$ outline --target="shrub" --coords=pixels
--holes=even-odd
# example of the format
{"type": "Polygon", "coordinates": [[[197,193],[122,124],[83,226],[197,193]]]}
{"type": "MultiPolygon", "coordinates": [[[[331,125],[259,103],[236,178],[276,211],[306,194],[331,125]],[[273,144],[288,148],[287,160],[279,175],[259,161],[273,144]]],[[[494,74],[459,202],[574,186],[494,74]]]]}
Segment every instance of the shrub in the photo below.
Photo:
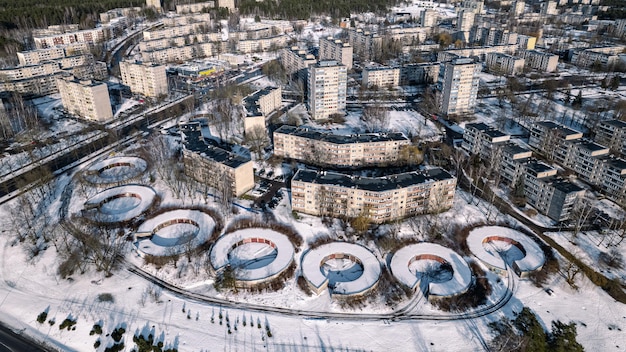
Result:
{"type": "Polygon", "coordinates": [[[120,342],[122,338],[124,333],[126,332],[124,328],[122,327],[120,327],[116,329],[111,333],[111,336],[115,342],[120,342]]]}
{"type": "Polygon", "coordinates": [[[37,321],[39,324],[43,324],[46,321],[48,313],[46,311],[42,311],[37,317],[37,321]]]}
{"type": "Polygon", "coordinates": [[[76,323],[76,320],[73,320],[69,318],[66,318],[59,326],[60,331],[66,327],[69,332],[76,323]]]}
{"type": "Polygon", "coordinates": [[[96,349],[101,345],[101,341],[99,339],[95,341],[94,345],[94,349],[96,349]]]}
{"type": "Polygon", "coordinates": [[[433,305],[444,311],[462,312],[468,309],[477,307],[486,303],[487,297],[491,294],[492,289],[483,269],[478,264],[473,261],[468,263],[475,279],[467,291],[464,293],[453,297],[441,298],[433,302],[433,305]]]}
{"type": "Polygon", "coordinates": [[[92,328],[92,329],[89,334],[92,335],[96,334],[101,335],[102,333],[102,327],[98,324],[94,324],[92,328]]]}
{"type": "Polygon", "coordinates": [[[114,303],[114,298],[112,294],[108,293],[102,293],[98,295],[98,301],[101,302],[107,302],[114,303]]]}

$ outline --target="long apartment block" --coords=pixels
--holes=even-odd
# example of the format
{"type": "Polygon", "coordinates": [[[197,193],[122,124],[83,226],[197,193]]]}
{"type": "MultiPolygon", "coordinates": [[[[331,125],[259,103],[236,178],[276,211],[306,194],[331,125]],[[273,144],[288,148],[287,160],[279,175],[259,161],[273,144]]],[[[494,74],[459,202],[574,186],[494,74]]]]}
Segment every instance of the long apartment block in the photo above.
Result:
{"type": "Polygon", "coordinates": [[[483,159],[488,161],[499,174],[503,182],[512,188],[517,186],[519,182],[523,182],[524,192],[527,202],[541,213],[558,222],[568,219],[575,200],[583,194],[584,190],[567,180],[557,177],[557,170],[552,167],[533,158],[531,150],[510,141],[511,136],[483,123],[466,124],[463,139],[462,148],[470,154],[479,156],[483,159]]]}
{"type": "Polygon", "coordinates": [[[611,156],[609,148],[584,138],[582,133],[551,121],[541,121],[533,124],[528,144],[548,158],[573,171],[581,178],[592,185],[599,187],[604,194],[621,205],[626,205],[626,162],[622,159],[611,156]]]}
{"type": "Polygon", "coordinates": [[[401,133],[388,133],[341,135],[284,125],[275,131],[273,135],[274,143],[274,155],[296,160],[315,165],[332,165],[336,167],[360,167],[392,165],[399,161],[402,148],[410,145],[409,139],[401,133]]]}
{"type": "Polygon", "coordinates": [[[440,212],[452,207],[457,179],[444,170],[439,168],[404,173],[375,178],[354,176],[333,172],[305,170],[298,170],[292,179],[292,187],[291,198],[293,211],[319,216],[349,217],[367,216],[375,223],[382,223],[426,213],[440,212]]]}
{"type": "Polygon", "coordinates": [[[353,48],[350,44],[339,39],[335,39],[331,37],[322,37],[319,41],[319,56],[320,60],[334,60],[342,63],[348,70],[352,69],[353,59],[353,48]]]}
{"type": "Polygon", "coordinates": [[[99,122],[103,122],[112,119],[113,115],[107,85],[104,83],[99,83],[88,80],[78,80],[73,77],[63,77],[56,80],[64,109],[82,118],[99,122]]]}

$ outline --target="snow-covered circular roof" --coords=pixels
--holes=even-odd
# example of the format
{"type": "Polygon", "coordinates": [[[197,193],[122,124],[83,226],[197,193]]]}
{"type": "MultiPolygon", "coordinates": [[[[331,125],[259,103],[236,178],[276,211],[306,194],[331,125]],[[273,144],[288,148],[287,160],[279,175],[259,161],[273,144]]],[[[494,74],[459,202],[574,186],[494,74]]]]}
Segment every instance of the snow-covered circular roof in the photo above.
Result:
{"type": "Polygon", "coordinates": [[[94,210],[96,212],[91,215],[93,220],[106,223],[124,222],[132,219],[144,213],[152,204],[157,193],[150,187],[139,185],[125,185],[107,189],[95,195],[84,203],[84,211],[94,210]]]}
{"type": "Polygon", "coordinates": [[[353,259],[359,263],[363,269],[363,273],[353,281],[336,282],[332,293],[348,295],[361,293],[368,290],[377,283],[381,273],[381,266],[379,261],[371,251],[361,245],[344,242],[332,242],[310,250],[304,254],[301,262],[302,272],[307,281],[315,287],[318,288],[328,284],[328,279],[326,275],[322,270],[322,266],[326,260],[340,257],[353,259]]]}
{"type": "Polygon", "coordinates": [[[414,261],[422,259],[431,259],[440,262],[445,262],[451,266],[453,273],[449,281],[441,282],[430,282],[428,287],[429,289],[429,294],[441,296],[451,296],[465,292],[471,283],[472,277],[471,271],[468,265],[462,257],[450,249],[434,243],[419,243],[404,247],[394,253],[390,265],[391,273],[401,282],[414,289],[420,282],[420,277],[414,271],[410,270],[410,266],[414,261]]]}
{"type": "Polygon", "coordinates": [[[135,244],[138,250],[145,254],[156,256],[172,255],[183,252],[190,241],[195,246],[202,244],[208,240],[215,229],[216,223],[214,219],[208,214],[199,210],[183,209],[177,209],[160,214],[153,218],[147,220],[139,226],[136,232],[139,239],[135,244]]]}
{"type": "Polygon", "coordinates": [[[147,162],[143,159],[138,157],[120,156],[98,161],[90,165],[84,173],[83,178],[89,182],[95,184],[103,184],[126,181],[143,173],[147,168],[147,162]]]}
{"type": "Polygon", "coordinates": [[[262,228],[248,228],[235,231],[224,235],[219,238],[211,250],[210,259],[213,266],[216,270],[226,267],[230,262],[229,255],[234,249],[243,244],[254,243],[265,244],[272,247],[276,250],[276,256],[268,265],[251,269],[244,268],[236,270],[235,274],[237,280],[244,281],[260,281],[272,278],[280,273],[289,267],[293,261],[295,251],[293,245],[287,236],[274,230],[262,228]]]}
{"type": "Polygon", "coordinates": [[[539,245],[529,237],[517,231],[510,228],[498,226],[486,226],[471,230],[466,240],[469,248],[474,255],[486,264],[505,271],[507,264],[502,256],[503,250],[493,243],[498,242],[504,243],[509,247],[515,247],[515,250],[521,252],[522,258],[513,261],[522,273],[539,269],[544,263],[545,260],[543,252],[539,245]]]}

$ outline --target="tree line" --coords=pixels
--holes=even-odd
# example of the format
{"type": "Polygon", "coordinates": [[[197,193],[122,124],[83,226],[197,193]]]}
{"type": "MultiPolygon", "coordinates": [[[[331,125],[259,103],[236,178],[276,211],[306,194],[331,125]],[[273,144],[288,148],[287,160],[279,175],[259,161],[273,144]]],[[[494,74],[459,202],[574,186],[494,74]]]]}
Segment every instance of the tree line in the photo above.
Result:
{"type": "Polygon", "coordinates": [[[329,15],[334,18],[350,17],[350,13],[372,12],[379,13],[386,12],[387,7],[396,3],[396,0],[345,0],[341,1],[325,0],[268,0],[261,2],[254,0],[242,0],[239,5],[240,13],[246,15],[260,15],[270,17],[279,17],[283,19],[307,19],[315,15],[329,15]]]}

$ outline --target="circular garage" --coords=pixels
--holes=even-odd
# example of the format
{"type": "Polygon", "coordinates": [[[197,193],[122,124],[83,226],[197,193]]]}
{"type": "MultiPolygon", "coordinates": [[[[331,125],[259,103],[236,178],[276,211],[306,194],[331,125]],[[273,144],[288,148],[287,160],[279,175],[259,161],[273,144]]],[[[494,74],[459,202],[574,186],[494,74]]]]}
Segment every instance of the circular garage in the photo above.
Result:
{"type": "Polygon", "coordinates": [[[92,184],[97,185],[101,185],[114,184],[131,180],[143,174],[147,168],[147,162],[143,159],[138,157],[124,156],[119,156],[98,161],[90,165],[83,173],[83,179],[92,184]]]}
{"type": "Polygon", "coordinates": [[[302,274],[313,291],[319,294],[327,288],[332,295],[362,295],[374,288],[378,282],[381,272],[381,266],[379,261],[371,251],[361,245],[343,242],[334,242],[319,246],[305,253],[301,262],[302,274]]]}
{"type": "Polygon", "coordinates": [[[524,234],[510,228],[498,226],[486,226],[471,230],[466,240],[470,251],[481,261],[494,271],[502,273],[506,272],[508,267],[512,268],[518,276],[525,276],[527,273],[542,269],[545,259],[542,249],[535,241],[524,234]]]}
{"type": "Polygon", "coordinates": [[[129,221],[145,213],[153,204],[156,199],[156,192],[150,187],[138,185],[126,185],[107,189],[97,194],[85,202],[83,208],[84,215],[96,222],[112,224],[129,221]]]}

